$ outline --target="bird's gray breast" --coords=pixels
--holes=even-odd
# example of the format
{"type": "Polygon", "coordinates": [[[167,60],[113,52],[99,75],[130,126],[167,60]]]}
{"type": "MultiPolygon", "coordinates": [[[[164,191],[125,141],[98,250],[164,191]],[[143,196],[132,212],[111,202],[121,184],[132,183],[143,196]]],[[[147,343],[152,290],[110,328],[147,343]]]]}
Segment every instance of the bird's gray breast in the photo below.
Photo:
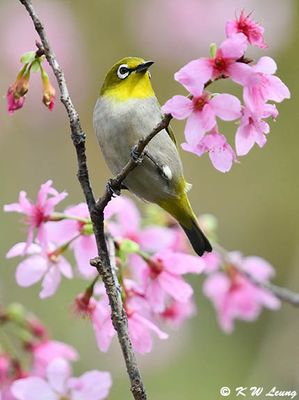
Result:
{"type": "MultiPolygon", "coordinates": [[[[148,135],[156,126],[160,122],[162,117],[159,104],[155,97],[144,99],[133,99],[123,102],[117,101],[106,96],[99,98],[96,104],[94,112],[94,126],[99,143],[108,166],[113,174],[118,174],[129,160],[132,147],[137,144],[139,139],[148,135]]],[[[181,162],[175,145],[166,131],[164,129],[154,137],[146,147],[146,154],[141,165],[131,172],[124,182],[127,187],[138,196],[150,202],[157,202],[168,197],[175,197],[177,192],[177,186],[179,181],[183,175],[181,162]]]]}

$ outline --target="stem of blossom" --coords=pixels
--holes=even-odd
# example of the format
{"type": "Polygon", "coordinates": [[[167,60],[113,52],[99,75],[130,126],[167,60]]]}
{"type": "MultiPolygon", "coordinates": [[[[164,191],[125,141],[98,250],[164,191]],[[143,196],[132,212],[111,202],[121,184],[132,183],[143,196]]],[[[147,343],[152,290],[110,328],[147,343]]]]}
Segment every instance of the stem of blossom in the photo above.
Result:
{"type": "MultiPolygon", "coordinates": [[[[71,137],[77,153],[78,169],[77,175],[86,199],[93,225],[99,256],[94,260],[93,264],[98,270],[104,283],[112,311],[111,315],[114,328],[116,329],[126,365],[131,384],[131,391],[135,400],[146,400],[147,397],[138,366],[136,358],[128,332],[128,322],[114,277],[104,232],[104,208],[111,199],[112,195],[108,188],[96,206],[96,204],[89,178],[85,147],[85,142],[86,136],[81,127],[79,116],[74,106],[70,97],[63,72],[50,46],[44,27],[33,6],[31,0],[19,0],[25,7],[43,44],[37,47],[43,52],[56,77],[61,95],[61,101],[65,107],[68,115],[71,131],[71,137]]],[[[131,170],[135,168],[134,162],[132,165],[127,167],[123,174],[114,178],[114,184],[120,186],[122,181],[131,170]]],[[[157,133],[150,133],[152,137],[143,139],[139,145],[140,154],[146,145],[151,139],[157,133]]],[[[165,118],[164,127],[162,123],[159,131],[170,123],[165,118]]],[[[172,116],[168,116],[169,121],[172,116]]]]}
{"type": "Polygon", "coordinates": [[[1,344],[1,348],[3,346],[6,351],[13,356],[13,358],[17,359],[21,359],[20,354],[19,355],[16,346],[12,343],[12,339],[10,334],[9,336],[1,327],[0,331],[1,341],[0,339],[1,344]]]}
{"type": "Polygon", "coordinates": [[[63,253],[67,250],[71,243],[81,236],[82,235],[78,234],[71,239],[55,249],[56,250],[54,250],[47,254],[49,258],[53,257],[57,257],[63,253]]]}
{"type": "Polygon", "coordinates": [[[58,222],[66,219],[81,222],[87,224],[85,223],[90,223],[91,221],[90,219],[86,218],[79,217],[57,212],[54,212],[49,216],[47,220],[50,221],[54,222],[58,222]]]}

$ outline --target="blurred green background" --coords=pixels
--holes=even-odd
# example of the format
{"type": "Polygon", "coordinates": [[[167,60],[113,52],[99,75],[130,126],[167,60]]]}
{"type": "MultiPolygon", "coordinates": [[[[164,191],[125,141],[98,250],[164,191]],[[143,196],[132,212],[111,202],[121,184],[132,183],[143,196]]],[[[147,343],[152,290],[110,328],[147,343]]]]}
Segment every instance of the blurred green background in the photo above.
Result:
{"type": "MultiPolygon", "coordinates": [[[[206,156],[199,158],[182,152],[186,178],[194,184],[190,197],[196,211],[213,213],[219,220],[219,237],[222,245],[231,250],[239,249],[246,255],[258,255],[268,260],[277,270],[276,283],[299,291],[299,189],[298,182],[299,158],[298,67],[299,63],[298,48],[299,34],[298,1],[286,0],[241,1],[233,0],[163,0],[150,2],[143,0],[56,0],[47,1],[35,0],[35,4],[49,30],[49,37],[65,71],[72,98],[80,114],[82,124],[87,134],[87,151],[92,184],[97,195],[101,194],[109,174],[98,147],[92,126],[92,112],[99,88],[108,68],[122,56],[135,55],[156,61],[152,69],[153,85],[162,104],[172,95],[184,92],[173,79],[173,73],[187,61],[207,54],[209,42],[222,39],[225,20],[243,9],[254,12],[254,17],[266,26],[266,41],[272,45],[265,53],[273,56],[279,65],[278,74],[291,90],[292,99],[278,106],[280,115],[276,123],[272,123],[267,145],[261,150],[256,147],[226,174],[216,171],[206,156]]],[[[192,281],[197,294],[198,315],[179,330],[172,332],[168,341],[156,342],[153,353],[139,358],[144,379],[150,399],[161,400],[202,399],[213,400],[220,399],[219,387],[260,386],[299,390],[299,310],[283,303],[280,311],[273,313],[264,311],[258,321],[251,323],[237,323],[234,333],[228,336],[220,332],[212,305],[201,295],[201,280],[196,278],[192,281]]],[[[24,52],[33,49],[36,36],[26,13],[18,1],[0,0],[0,43],[1,47],[0,82],[0,136],[1,156],[0,161],[1,205],[15,201],[21,188],[26,190],[33,199],[41,183],[51,178],[59,191],[65,190],[70,194],[64,206],[84,200],[76,178],[76,158],[70,139],[68,124],[64,110],[58,101],[52,114],[41,104],[40,82],[35,75],[24,108],[12,116],[7,115],[5,97],[6,88],[14,80],[19,67],[18,58],[24,52]]],[[[106,355],[97,350],[93,333],[89,323],[73,316],[70,307],[75,295],[84,288],[84,281],[63,282],[55,297],[42,301],[38,299],[38,287],[23,289],[16,286],[14,275],[17,260],[5,261],[5,253],[16,242],[24,239],[25,229],[20,227],[20,215],[1,213],[1,266],[0,299],[3,304],[18,300],[44,321],[54,337],[76,346],[81,357],[75,368],[77,372],[97,368],[111,371],[114,381],[110,399],[129,399],[130,395],[123,361],[116,341],[106,355]]],[[[183,141],[183,124],[173,123],[179,142],[183,141]]],[[[234,125],[227,124],[224,133],[233,141],[234,125]]],[[[264,54],[258,51],[253,56],[258,57],[264,54]]]]}

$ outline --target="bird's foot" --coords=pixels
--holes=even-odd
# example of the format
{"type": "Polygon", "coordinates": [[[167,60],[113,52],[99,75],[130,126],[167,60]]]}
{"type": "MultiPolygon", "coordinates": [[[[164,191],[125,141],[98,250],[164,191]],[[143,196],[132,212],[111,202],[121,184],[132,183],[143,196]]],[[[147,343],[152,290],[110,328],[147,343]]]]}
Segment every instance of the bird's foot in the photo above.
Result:
{"type": "Polygon", "coordinates": [[[111,179],[107,182],[106,187],[108,191],[111,195],[113,197],[115,197],[120,196],[121,192],[122,191],[118,188],[114,188],[113,185],[113,180],[111,179]]]}
{"type": "Polygon", "coordinates": [[[137,147],[137,145],[135,145],[131,150],[130,156],[134,163],[139,164],[141,164],[143,162],[144,156],[143,154],[139,154],[137,147]]]}

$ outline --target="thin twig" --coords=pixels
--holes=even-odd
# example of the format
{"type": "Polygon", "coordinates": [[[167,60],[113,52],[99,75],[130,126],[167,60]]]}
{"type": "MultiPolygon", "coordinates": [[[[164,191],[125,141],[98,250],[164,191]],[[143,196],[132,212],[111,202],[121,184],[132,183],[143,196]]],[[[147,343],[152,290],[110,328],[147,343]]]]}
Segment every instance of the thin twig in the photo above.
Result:
{"type": "Polygon", "coordinates": [[[276,297],[282,301],[286,302],[294,306],[295,307],[299,307],[299,293],[294,292],[286,288],[278,286],[269,282],[261,282],[255,279],[249,274],[245,274],[248,278],[254,285],[267,290],[272,293],[276,297]]]}
{"type": "Polygon", "coordinates": [[[85,134],[82,129],[80,122],[79,116],[73,104],[69,94],[64,74],[49,43],[45,29],[32,4],[31,0],[19,0],[24,6],[29,13],[42,44],[38,46],[39,51],[43,50],[47,60],[53,71],[57,80],[61,96],[61,100],[67,112],[70,124],[72,141],[76,149],[78,165],[78,171],[77,175],[86,199],[92,221],[98,249],[98,256],[94,263],[103,280],[109,300],[112,312],[111,314],[113,325],[117,332],[131,384],[131,390],[135,400],[146,400],[147,397],[129,335],[127,317],[117,288],[115,284],[104,233],[104,217],[103,213],[104,207],[95,207],[95,201],[89,178],[86,156],[85,143],[85,134]]]}
{"type": "MultiPolygon", "coordinates": [[[[274,284],[270,282],[264,281],[263,282],[253,277],[253,275],[239,268],[238,271],[254,284],[256,286],[266,290],[272,293],[276,297],[280,300],[289,303],[295,307],[299,307],[299,293],[291,291],[291,290],[274,284]]],[[[218,243],[214,241],[213,243],[213,247],[223,258],[225,260],[230,264],[229,251],[222,246],[218,243]]]]}

